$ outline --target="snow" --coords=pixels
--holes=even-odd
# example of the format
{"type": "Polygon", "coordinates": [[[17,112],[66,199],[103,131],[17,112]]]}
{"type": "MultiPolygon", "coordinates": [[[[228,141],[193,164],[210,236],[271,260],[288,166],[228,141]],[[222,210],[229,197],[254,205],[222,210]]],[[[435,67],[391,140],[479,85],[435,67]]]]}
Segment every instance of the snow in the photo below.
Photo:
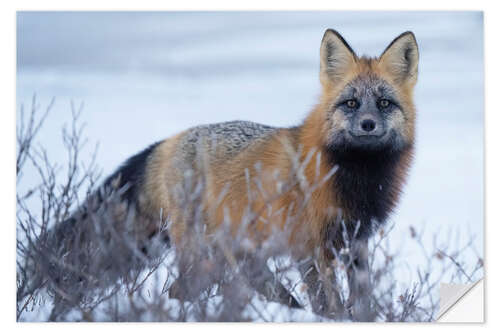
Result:
{"type": "MultiPolygon", "coordinates": [[[[475,235],[474,247],[483,254],[484,208],[484,150],[483,15],[479,12],[192,12],[50,13],[22,12],[18,14],[17,96],[18,114],[22,102],[28,107],[33,93],[37,94],[39,103],[45,107],[54,95],[57,102],[38,140],[49,148],[49,154],[54,160],[63,161],[66,156],[60,141],[60,127],[70,119],[70,101],[85,102],[83,118],[87,124],[86,131],[91,143],[100,142],[98,162],[106,175],[132,154],[155,142],[194,125],[239,119],[277,126],[290,126],[299,123],[316,103],[320,88],[318,76],[320,40],[326,27],[338,30],[359,54],[379,55],[393,38],[407,30],[412,30],[417,37],[420,51],[419,76],[415,98],[418,111],[417,132],[417,147],[414,164],[400,204],[391,219],[395,226],[390,237],[395,247],[404,245],[412,225],[419,230],[424,223],[428,236],[440,230],[446,240],[449,233],[460,232],[462,244],[470,234],[475,235]]],[[[418,261],[413,248],[404,246],[401,254],[410,264],[418,261]]],[[[26,173],[24,182],[29,183],[33,176],[26,173]]],[[[425,240],[431,247],[431,238],[425,240]]]]}

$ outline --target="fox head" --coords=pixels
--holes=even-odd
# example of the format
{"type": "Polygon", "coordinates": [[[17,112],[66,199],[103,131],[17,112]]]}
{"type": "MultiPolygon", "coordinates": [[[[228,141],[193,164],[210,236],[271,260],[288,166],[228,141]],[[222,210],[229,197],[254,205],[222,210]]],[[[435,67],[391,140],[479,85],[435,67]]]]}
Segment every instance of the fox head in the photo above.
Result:
{"type": "Polygon", "coordinates": [[[400,151],[413,144],[414,136],[415,109],[412,98],[413,90],[417,80],[418,64],[418,48],[413,32],[405,32],[392,41],[378,58],[358,57],[338,32],[330,29],[325,32],[321,43],[320,54],[320,79],[322,86],[321,109],[325,111],[322,134],[325,146],[331,151],[338,154],[354,152],[375,153],[382,151],[400,151]]]}

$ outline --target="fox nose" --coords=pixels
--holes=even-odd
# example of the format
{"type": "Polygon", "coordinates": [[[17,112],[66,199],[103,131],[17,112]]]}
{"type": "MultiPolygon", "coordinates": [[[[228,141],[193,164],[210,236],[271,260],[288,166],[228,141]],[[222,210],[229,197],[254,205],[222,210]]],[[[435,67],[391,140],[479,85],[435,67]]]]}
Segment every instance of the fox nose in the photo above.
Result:
{"type": "Polygon", "coordinates": [[[362,121],[361,126],[362,130],[366,132],[372,132],[376,127],[376,123],[374,120],[370,119],[366,119],[362,121]]]}

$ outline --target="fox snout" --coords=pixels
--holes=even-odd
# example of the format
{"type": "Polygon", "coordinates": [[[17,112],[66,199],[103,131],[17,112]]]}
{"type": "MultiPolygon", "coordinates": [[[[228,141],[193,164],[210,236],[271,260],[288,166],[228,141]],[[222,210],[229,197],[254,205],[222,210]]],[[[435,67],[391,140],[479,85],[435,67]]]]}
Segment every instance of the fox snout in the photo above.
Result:
{"type": "Polygon", "coordinates": [[[350,133],[352,136],[357,137],[375,138],[383,136],[386,132],[383,120],[380,117],[373,113],[367,113],[359,116],[354,121],[350,133]]]}
{"type": "Polygon", "coordinates": [[[352,147],[364,147],[368,148],[377,146],[385,143],[386,135],[387,131],[383,119],[381,119],[376,115],[371,113],[367,113],[359,116],[352,123],[349,132],[350,139],[348,139],[351,143],[352,147]]]}

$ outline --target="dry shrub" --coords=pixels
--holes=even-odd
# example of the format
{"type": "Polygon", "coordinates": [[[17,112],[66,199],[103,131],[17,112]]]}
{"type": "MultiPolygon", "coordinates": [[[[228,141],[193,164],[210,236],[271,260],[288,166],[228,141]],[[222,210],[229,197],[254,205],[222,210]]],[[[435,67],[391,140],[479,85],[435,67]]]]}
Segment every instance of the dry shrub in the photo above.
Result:
{"type": "MultiPolygon", "coordinates": [[[[80,124],[81,111],[72,106],[72,125],[63,130],[63,140],[68,156],[65,175],[60,176],[61,166],[51,162],[46,149],[34,146],[34,141],[49,113],[53,102],[41,113],[34,97],[27,121],[23,106],[17,130],[17,180],[19,185],[26,169],[37,173],[39,181],[23,193],[17,192],[17,320],[23,321],[333,321],[432,321],[438,312],[438,286],[441,281],[472,282],[482,277],[482,257],[475,252],[472,239],[465,246],[454,249],[437,245],[438,235],[434,235],[434,245],[431,249],[423,239],[423,230],[409,229],[408,238],[421,251],[425,264],[414,267],[418,277],[411,282],[399,280],[398,269],[404,261],[390,245],[391,226],[383,228],[370,240],[368,250],[368,269],[364,275],[356,275],[368,288],[350,291],[347,272],[355,263],[358,244],[344,231],[344,248],[333,251],[337,260],[310,281],[310,267],[322,265],[311,258],[300,262],[293,261],[286,245],[287,231],[278,231],[257,248],[243,230],[233,236],[225,226],[207,236],[201,217],[201,208],[192,212],[191,207],[198,207],[203,184],[195,181],[182,193],[187,215],[191,214],[189,234],[185,238],[181,251],[175,251],[168,240],[169,218],[159,211],[157,233],[145,239],[143,230],[139,230],[135,210],[121,201],[120,195],[126,188],[96,186],[100,174],[95,162],[96,152],[89,163],[84,163],[80,156],[88,141],[83,138],[84,126],[80,124]],[[310,288],[315,281],[319,281],[318,288],[310,288]],[[34,209],[33,201],[37,202],[41,209],[34,209]],[[331,305],[323,309],[316,304],[331,305]]],[[[318,179],[316,183],[303,185],[306,196],[326,180],[318,179]]],[[[304,163],[296,160],[294,169],[300,181],[304,163]]],[[[257,213],[249,211],[241,225],[245,226],[257,213]]]]}

